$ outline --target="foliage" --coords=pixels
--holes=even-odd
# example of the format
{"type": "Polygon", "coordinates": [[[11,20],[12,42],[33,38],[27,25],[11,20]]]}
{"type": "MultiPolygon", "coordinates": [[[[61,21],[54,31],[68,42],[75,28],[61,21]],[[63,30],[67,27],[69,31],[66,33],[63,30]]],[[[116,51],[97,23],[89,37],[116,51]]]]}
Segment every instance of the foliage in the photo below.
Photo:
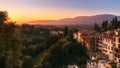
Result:
{"type": "Polygon", "coordinates": [[[120,21],[117,20],[117,16],[116,18],[115,16],[109,24],[108,21],[103,21],[103,22],[100,27],[99,25],[95,23],[94,26],[94,30],[98,31],[99,32],[104,32],[108,30],[110,30],[120,28],[120,21]]]}
{"type": "Polygon", "coordinates": [[[101,32],[101,29],[98,23],[97,25],[95,22],[94,26],[94,30],[99,31],[97,32],[101,32]]]}
{"type": "Polygon", "coordinates": [[[41,67],[45,68],[43,67],[48,68],[48,67],[51,68],[57,68],[55,67],[60,68],[67,66],[69,64],[76,64],[80,65],[85,64],[86,58],[86,47],[81,45],[81,44],[74,41],[69,40],[70,38],[70,36],[68,36],[64,38],[59,41],[55,44],[53,45],[44,53],[43,54],[41,58],[41,63],[40,67],[43,68],[41,67]]]}
{"type": "Polygon", "coordinates": [[[113,67],[111,68],[117,68],[117,64],[113,62],[112,62],[109,64],[113,67]]]}
{"type": "Polygon", "coordinates": [[[1,68],[5,68],[6,67],[5,62],[6,58],[3,56],[1,56],[0,59],[0,66],[1,68]]]}
{"type": "MultiPolygon", "coordinates": [[[[17,28],[17,27],[14,22],[10,21],[10,19],[9,19],[7,11],[0,11],[0,57],[4,58],[4,60],[0,60],[1,63],[0,64],[1,65],[5,65],[6,68],[12,68],[17,66],[17,64],[18,66],[17,61],[20,60],[21,55],[22,56],[21,52],[21,48],[22,48],[17,37],[17,32],[16,34],[17,28]]],[[[1,67],[5,68],[3,66],[1,67]]]]}
{"type": "Polygon", "coordinates": [[[62,36],[63,35],[49,35],[49,36],[46,40],[47,45],[50,46],[56,43],[62,36]]]}
{"type": "Polygon", "coordinates": [[[103,32],[107,30],[108,28],[108,21],[103,21],[103,23],[101,25],[101,31],[103,32]]]}
{"type": "Polygon", "coordinates": [[[65,36],[68,35],[69,29],[68,31],[68,27],[65,27],[64,30],[64,34],[65,36]]]}
{"type": "MultiPolygon", "coordinates": [[[[9,20],[11,19],[8,16],[8,15],[7,11],[0,11],[0,67],[5,68],[33,68],[33,65],[40,64],[40,68],[56,68],[56,67],[60,68],[64,67],[69,64],[76,64],[80,65],[85,64],[86,58],[86,47],[78,43],[74,40],[73,41],[73,36],[69,32],[68,27],[65,27],[63,31],[64,31],[64,36],[61,34],[55,35],[48,33],[51,31],[48,29],[31,25],[24,24],[20,26],[15,25],[15,23],[9,20]],[[38,64],[37,60],[38,62],[40,58],[40,62],[38,64]]],[[[58,29],[53,29],[56,30],[58,29]]],[[[70,32],[72,33],[72,31],[70,32]]]]}
{"type": "Polygon", "coordinates": [[[24,56],[23,59],[23,63],[22,68],[33,68],[33,66],[32,57],[30,56],[24,56]]]}

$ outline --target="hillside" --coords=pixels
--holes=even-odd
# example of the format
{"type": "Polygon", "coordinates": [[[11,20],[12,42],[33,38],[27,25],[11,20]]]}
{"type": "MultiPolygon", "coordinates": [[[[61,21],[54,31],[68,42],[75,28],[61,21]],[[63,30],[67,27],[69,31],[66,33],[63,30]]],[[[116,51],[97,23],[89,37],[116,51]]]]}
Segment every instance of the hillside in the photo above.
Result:
{"type": "MultiPolygon", "coordinates": [[[[57,20],[40,20],[28,22],[26,23],[31,24],[36,24],[49,25],[66,25],[79,24],[88,24],[99,23],[99,24],[106,20],[111,21],[114,16],[115,18],[115,15],[107,14],[101,14],[101,15],[87,16],[78,16],[74,18],[68,18],[57,20]]],[[[120,16],[117,16],[118,20],[120,20],[120,16]]]]}

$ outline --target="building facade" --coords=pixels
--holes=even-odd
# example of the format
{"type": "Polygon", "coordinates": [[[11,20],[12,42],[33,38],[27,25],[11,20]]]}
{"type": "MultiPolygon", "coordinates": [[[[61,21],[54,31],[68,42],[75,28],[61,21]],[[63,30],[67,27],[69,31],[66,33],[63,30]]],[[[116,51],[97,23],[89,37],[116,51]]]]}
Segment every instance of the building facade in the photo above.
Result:
{"type": "Polygon", "coordinates": [[[102,37],[100,42],[99,43],[99,48],[103,54],[104,55],[104,59],[110,60],[113,61],[114,59],[114,50],[113,41],[113,37],[111,33],[107,32],[103,34],[102,33],[102,37]]]}
{"type": "Polygon", "coordinates": [[[113,44],[115,48],[114,49],[114,57],[115,55],[114,59],[117,64],[118,67],[120,67],[120,29],[116,30],[114,35],[113,38],[113,44]]]}

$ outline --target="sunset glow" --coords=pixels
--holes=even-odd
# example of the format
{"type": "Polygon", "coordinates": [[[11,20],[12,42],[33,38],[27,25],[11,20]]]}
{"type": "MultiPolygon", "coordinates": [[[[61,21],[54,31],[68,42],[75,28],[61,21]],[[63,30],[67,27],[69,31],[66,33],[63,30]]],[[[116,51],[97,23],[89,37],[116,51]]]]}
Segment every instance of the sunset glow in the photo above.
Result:
{"type": "Polygon", "coordinates": [[[114,0],[110,0],[108,4],[108,1],[100,0],[100,1],[93,0],[89,1],[79,0],[80,1],[70,0],[56,0],[58,1],[54,0],[11,0],[13,1],[7,0],[0,0],[0,6],[1,10],[3,10],[4,12],[4,10],[8,11],[10,17],[13,21],[20,22],[24,22],[38,20],[56,20],[66,18],[70,18],[78,16],[87,16],[99,14],[111,14],[120,15],[120,12],[118,12],[119,8],[118,1],[116,3],[114,0]],[[110,4],[113,4],[114,2],[114,6],[110,4]],[[90,2],[93,1],[94,1],[94,3],[90,2]],[[104,1],[104,3],[102,2],[104,1]]]}

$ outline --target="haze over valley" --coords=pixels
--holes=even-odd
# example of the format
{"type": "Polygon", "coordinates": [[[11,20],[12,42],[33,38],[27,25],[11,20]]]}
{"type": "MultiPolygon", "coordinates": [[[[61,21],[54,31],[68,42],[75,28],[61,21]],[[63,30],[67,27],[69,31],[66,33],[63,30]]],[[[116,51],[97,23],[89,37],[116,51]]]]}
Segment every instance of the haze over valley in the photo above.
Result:
{"type": "Polygon", "coordinates": [[[97,23],[100,24],[104,21],[109,21],[109,22],[115,17],[119,18],[117,19],[120,20],[120,16],[118,16],[110,14],[100,14],[100,15],[86,16],[79,16],[72,18],[68,18],[57,20],[41,20],[26,22],[26,24],[38,25],[36,24],[41,25],[85,25],[97,23]]]}

